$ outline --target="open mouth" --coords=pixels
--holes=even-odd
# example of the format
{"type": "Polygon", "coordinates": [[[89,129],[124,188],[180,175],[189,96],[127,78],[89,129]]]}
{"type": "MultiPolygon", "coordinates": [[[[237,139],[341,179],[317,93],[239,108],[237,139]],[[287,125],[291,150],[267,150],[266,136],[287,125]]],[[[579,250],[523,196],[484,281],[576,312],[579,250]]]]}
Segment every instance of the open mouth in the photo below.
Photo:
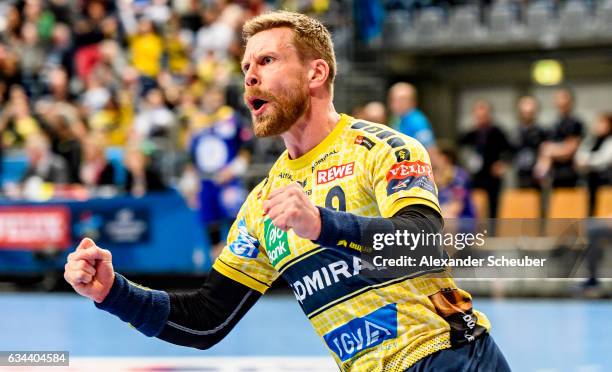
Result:
{"type": "Polygon", "coordinates": [[[255,110],[259,110],[267,101],[260,99],[254,99],[252,105],[255,110]]]}
{"type": "Polygon", "coordinates": [[[252,97],[248,99],[249,104],[252,110],[253,114],[257,115],[261,113],[263,111],[264,107],[268,102],[268,101],[262,99],[257,97],[252,97]]]}

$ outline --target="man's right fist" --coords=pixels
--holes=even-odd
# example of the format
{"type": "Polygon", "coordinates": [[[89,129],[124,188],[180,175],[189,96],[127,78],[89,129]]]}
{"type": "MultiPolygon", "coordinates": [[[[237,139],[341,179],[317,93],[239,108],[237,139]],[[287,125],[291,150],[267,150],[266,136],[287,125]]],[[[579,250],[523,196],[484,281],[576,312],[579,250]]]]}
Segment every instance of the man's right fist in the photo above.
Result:
{"type": "Polygon", "coordinates": [[[114,281],[115,276],[112,264],[112,257],[110,251],[99,248],[90,238],[84,238],[75,251],[69,255],[65,267],[64,278],[74,289],[78,293],[83,296],[89,298],[98,303],[102,302],[109,293],[114,281]]]}

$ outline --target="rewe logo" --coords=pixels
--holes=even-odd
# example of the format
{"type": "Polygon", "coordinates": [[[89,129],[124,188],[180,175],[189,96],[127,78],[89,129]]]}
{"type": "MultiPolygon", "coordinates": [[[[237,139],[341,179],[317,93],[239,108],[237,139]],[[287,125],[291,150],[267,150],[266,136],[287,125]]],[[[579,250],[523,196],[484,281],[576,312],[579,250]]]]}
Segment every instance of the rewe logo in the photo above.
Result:
{"type": "Polygon", "coordinates": [[[322,184],[326,183],[352,175],[353,175],[354,171],[354,162],[349,163],[336,166],[323,170],[317,171],[317,184],[322,184]]]}
{"type": "Polygon", "coordinates": [[[373,347],[382,343],[383,341],[397,337],[397,309],[396,304],[389,304],[361,318],[357,318],[335,329],[323,336],[328,346],[342,361],[346,361],[361,351],[373,347]]]}

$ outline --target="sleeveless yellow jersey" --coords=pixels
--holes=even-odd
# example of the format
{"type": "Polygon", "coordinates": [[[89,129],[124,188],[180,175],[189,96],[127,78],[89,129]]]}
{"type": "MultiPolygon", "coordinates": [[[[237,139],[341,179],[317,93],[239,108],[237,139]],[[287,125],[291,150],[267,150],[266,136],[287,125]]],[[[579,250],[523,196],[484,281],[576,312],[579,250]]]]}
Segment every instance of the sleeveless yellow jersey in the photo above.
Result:
{"type": "Polygon", "coordinates": [[[471,295],[457,288],[453,280],[446,275],[428,274],[413,278],[374,279],[360,273],[363,269],[358,250],[323,247],[299,237],[291,230],[287,232],[277,229],[263,213],[262,204],[271,191],[294,182],[300,183],[306,194],[316,205],[370,217],[391,217],[402,208],[414,204],[426,205],[438,211],[437,190],[433,181],[429,157],[424,147],[412,138],[403,135],[383,125],[357,120],[343,114],[335,129],[317,146],[298,159],[289,159],[287,152],[283,153],[273,166],[267,178],[254,188],[241,210],[229,233],[227,245],[214,264],[214,270],[263,294],[280,275],[289,284],[303,310],[342,370],[361,371],[402,371],[429,354],[470,338],[489,329],[489,322],[483,314],[472,310],[471,295]]]}

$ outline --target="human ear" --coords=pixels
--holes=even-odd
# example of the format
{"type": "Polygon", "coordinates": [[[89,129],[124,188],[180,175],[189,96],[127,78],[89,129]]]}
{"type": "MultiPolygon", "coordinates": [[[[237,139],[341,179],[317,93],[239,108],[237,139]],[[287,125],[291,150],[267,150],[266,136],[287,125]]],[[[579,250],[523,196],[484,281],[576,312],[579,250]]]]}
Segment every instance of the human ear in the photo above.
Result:
{"type": "Polygon", "coordinates": [[[310,88],[316,88],[325,84],[330,73],[329,66],[325,60],[321,59],[316,59],[310,62],[308,76],[309,84],[310,88]]]}

